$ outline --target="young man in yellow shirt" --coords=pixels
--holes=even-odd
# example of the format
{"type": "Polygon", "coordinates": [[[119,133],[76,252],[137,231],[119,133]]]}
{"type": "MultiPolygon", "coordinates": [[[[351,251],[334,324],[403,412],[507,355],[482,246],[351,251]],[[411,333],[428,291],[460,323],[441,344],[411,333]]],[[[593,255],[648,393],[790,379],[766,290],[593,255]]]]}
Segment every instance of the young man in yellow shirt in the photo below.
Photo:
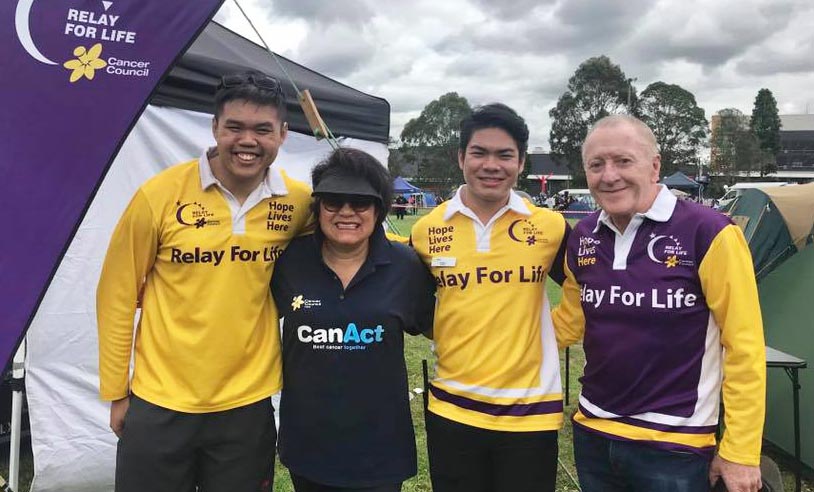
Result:
{"type": "Polygon", "coordinates": [[[290,241],[309,221],[310,188],[271,166],[287,134],[285,98],[277,80],[257,72],[223,76],[215,100],[216,111],[211,128],[217,144],[195,160],[173,166],[149,180],[136,193],[113,234],[98,286],[97,301],[100,359],[100,391],[102,399],[111,401],[110,426],[120,439],[117,456],[116,491],[139,491],[222,490],[254,492],[271,489],[276,433],[270,396],[281,388],[281,364],[277,311],[268,289],[274,263],[290,241]],[[141,295],[141,313],[135,335],[133,376],[129,376],[134,335],[133,322],[141,295]]]}
{"type": "Polygon", "coordinates": [[[529,131],[523,119],[512,109],[499,103],[480,107],[461,122],[459,159],[465,182],[455,196],[418,221],[412,231],[411,243],[437,280],[437,303],[433,333],[437,357],[436,378],[431,382],[427,426],[430,469],[434,492],[537,492],[554,490],[557,464],[557,432],[563,421],[558,352],[544,286],[548,275],[561,283],[564,245],[569,229],[562,215],[535,206],[512,191],[526,159],[529,131]]]}

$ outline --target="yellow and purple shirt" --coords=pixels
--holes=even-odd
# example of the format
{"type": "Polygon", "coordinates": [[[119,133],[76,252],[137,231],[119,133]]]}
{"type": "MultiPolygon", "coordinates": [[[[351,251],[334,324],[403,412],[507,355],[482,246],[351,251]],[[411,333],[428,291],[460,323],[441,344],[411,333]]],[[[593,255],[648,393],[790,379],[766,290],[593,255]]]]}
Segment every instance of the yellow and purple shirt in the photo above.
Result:
{"type": "Polygon", "coordinates": [[[663,186],[650,210],[635,216],[622,234],[602,211],[581,220],[568,240],[565,282],[562,301],[553,314],[559,344],[563,347],[582,338],[586,358],[579,407],[573,422],[588,430],[616,439],[641,441],[657,447],[708,454],[714,449],[722,389],[726,413],[726,428],[720,448],[721,457],[746,465],[758,465],[765,408],[765,354],[760,308],[750,253],[741,230],[722,214],[692,202],[678,200],[663,186]]]}

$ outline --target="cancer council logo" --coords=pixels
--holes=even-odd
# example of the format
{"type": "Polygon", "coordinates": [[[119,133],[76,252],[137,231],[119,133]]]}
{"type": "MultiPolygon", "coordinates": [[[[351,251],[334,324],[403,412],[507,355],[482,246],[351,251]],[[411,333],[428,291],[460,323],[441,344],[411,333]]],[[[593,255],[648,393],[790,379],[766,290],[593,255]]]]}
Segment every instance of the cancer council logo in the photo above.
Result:
{"type": "Polygon", "coordinates": [[[52,5],[42,7],[32,16],[32,10],[35,0],[18,0],[15,15],[15,24],[17,36],[23,48],[31,58],[45,65],[60,66],[52,58],[66,60],[61,66],[69,72],[68,80],[72,85],[84,79],[91,81],[100,75],[132,78],[149,77],[152,61],[137,58],[139,33],[128,26],[128,18],[118,13],[113,1],[73,1],[82,7],[74,8],[57,8],[52,5]],[[31,21],[42,22],[44,16],[54,16],[58,18],[57,28],[46,33],[42,37],[50,41],[44,44],[53,52],[73,52],[70,57],[53,53],[51,59],[41,52],[31,35],[31,21]]]}
{"type": "Polygon", "coordinates": [[[94,77],[95,71],[104,67],[108,64],[103,60],[99,58],[102,51],[102,44],[96,43],[89,50],[82,46],[77,46],[72,53],[78,58],[66,61],[63,65],[66,69],[71,70],[70,82],[73,83],[84,77],[91,81],[94,77]]]}

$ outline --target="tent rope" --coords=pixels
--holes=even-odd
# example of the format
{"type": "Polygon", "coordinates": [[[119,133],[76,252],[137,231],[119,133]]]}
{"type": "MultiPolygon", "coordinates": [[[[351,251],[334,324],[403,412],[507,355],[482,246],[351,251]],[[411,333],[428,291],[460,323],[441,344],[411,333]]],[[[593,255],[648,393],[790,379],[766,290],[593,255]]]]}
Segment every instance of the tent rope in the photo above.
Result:
{"type": "MultiPolygon", "coordinates": [[[[238,0],[233,0],[236,5],[243,16],[247,21],[261,42],[263,46],[272,57],[282,71],[286,78],[292,85],[297,95],[298,100],[303,101],[303,94],[298,87],[296,83],[273,51],[271,50],[266,42],[240,4],[238,0]]],[[[330,129],[326,123],[324,126],[328,134],[324,136],[334,150],[338,150],[340,146],[337,140],[330,129]]]]}

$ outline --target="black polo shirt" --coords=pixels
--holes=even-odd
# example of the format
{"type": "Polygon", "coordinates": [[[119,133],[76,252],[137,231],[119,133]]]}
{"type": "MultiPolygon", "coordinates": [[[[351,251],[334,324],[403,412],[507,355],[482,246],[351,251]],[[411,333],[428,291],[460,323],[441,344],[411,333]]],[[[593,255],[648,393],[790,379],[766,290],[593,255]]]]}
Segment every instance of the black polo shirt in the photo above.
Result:
{"type": "Polygon", "coordinates": [[[272,291],[282,319],[283,377],[278,448],[281,462],[294,473],[317,483],[342,487],[365,487],[402,482],[416,473],[416,449],[409,404],[406,369],[403,353],[403,333],[417,334],[432,328],[435,282],[413,251],[406,246],[388,241],[378,227],[372,236],[368,258],[345,290],[336,275],[321,259],[322,236],[316,234],[295,239],[276,263],[272,280],[272,291]]]}

